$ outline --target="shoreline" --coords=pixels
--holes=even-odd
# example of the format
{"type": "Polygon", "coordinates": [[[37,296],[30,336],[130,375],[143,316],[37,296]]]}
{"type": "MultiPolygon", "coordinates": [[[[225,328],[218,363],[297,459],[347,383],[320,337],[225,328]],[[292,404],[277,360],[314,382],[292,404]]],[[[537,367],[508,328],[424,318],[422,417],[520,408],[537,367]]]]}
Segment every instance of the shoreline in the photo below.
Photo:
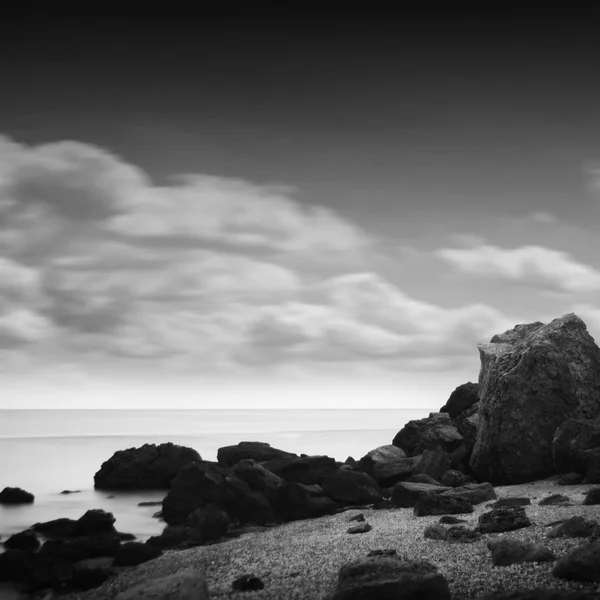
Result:
{"type": "MultiPolygon", "coordinates": [[[[527,528],[500,534],[486,534],[476,543],[459,545],[423,538],[425,527],[439,521],[437,516],[415,517],[411,508],[397,508],[378,510],[364,508],[352,509],[333,515],[281,524],[222,542],[183,550],[168,550],[158,559],[122,570],[117,576],[94,590],[58,596],[65,600],[110,600],[119,592],[140,582],[172,574],[191,567],[199,570],[207,578],[211,599],[239,598],[273,600],[326,600],[336,587],[339,568],[346,562],[366,556],[369,551],[379,549],[395,549],[398,555],[413,560],[425,560],[437,566],[448,581],[453,600],[473,600],[485,593],[542,587],[555,590],[592,590],[600,593],[600,585],[558,579],[551,574],[554,563],[526,563],[504,567],[493,567],[486,543],[491,539],[512,538],[540,543],[554,551],[559,558],[583,542],[581,538],[548,538],[548,523],[578,515],[600,521],[600,505],[585,506],[581,504],[584,494],[592,485],[558,486],[553,478],[519,485],[495,487],[498,497],[525,496],[532,500],[526,511],[533,524],[527,528]],[[248,573],[258,576],[264,583],[264,590],[249,592],[234,591],[231,586],[234,579],[248,573]],[[351,535],[346,532],[350,518],[361,511],[372,528],[368,533],[351,535]],[[573,500],[571,505],[538,506],[539,500],[559,491],[573,500]]],[[[486,502],[474,507],[474,513],[460,516],[470,528],[475,525],[480,514],[489,510],[486,502]]]]}

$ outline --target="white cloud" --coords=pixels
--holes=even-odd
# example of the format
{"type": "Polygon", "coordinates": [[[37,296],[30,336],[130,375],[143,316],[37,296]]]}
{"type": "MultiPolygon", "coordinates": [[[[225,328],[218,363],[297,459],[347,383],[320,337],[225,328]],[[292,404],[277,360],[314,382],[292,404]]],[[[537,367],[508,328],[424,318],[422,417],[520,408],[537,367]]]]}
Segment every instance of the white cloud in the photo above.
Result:
{"type": "Polygon", "coordinates": [[[554,224],[558,222],[558,219],[556,215],[550,212],[544,211],[539,211],[531,214],[530,216],[531,220],[541,224],[548,225],[554,224]]]}
{"type": "Polygon", "coordinates": [[[505,249],[490,245],[485,245],[468,249],[440,249],[434,253],[438,257],[464,273],[481,277],[497,278],[560,290],[571,293],[588,292],[600,290],[600,271],[588,265],[577,262],[568,253],[534,245],[513,249],[505,249]]]}

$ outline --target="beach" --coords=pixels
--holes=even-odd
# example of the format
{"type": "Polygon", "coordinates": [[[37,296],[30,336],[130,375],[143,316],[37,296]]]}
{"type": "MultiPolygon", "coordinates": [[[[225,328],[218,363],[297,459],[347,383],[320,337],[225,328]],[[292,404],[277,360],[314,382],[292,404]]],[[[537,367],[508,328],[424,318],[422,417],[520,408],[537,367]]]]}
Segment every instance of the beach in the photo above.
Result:
{"type": "MultiPolygon", "coordinates": [[[[504,537],[542,543],[560,557],[583,542],[581,538],[548,538],[548,524],[574,516],[600,520],[600,506],[585,506],[581,504],[589,485],[558,486],[554,478],[520,485],[495,487],[498,498],[524,496],[531,499],[531,505],[525,508],[532,523],[531,527],[505,533],[484,535],[481,540],[471,544],[452,544],[444,541],[424,539],[423,532],[427,526],[440,521],[437,516],[415,517],[411,508],[400,508],[382,510],[354,509],[316,519],[290,522],[260,531],[247,533],[230,541],[179,551],[167,551],[159,558],[133,568],[120,569],[120,574],[97,589],[88,592],[67,595],[64,600],[110,600],[123,590],[138,583],[172,574],[190,568],[200,571],[207,578],[211,599],[237,598],[271,600],[326,600],[335,589],[339,568],[345,563],[365,556],[372,550],[394,549],[399,557],[427,561],[436,566],[447,579],[453,600],[472,600],[485,593],[542,587],[558,590],[584,590],[600,592],[599,584],[568,581],[552,576],[553,563],[526,563],[504,567],[493,567],[487,545],[488,540],[504,537]],[[264,590],[243,592],[232,590],[232,581],[243,574],[253,574],[264,582],[264,590]],[[352,523],[348,520],[361,511],[372,528],[368,533],[351,535],[345,532],[352,523]],[[539,506],[539,500],[553,493],[565,493],[574,504],[569,506],[539,506]]],[[[489,510],[486,502],[475,507],[473,514],[459,515],[470,529],[476,525],[479,515],[489,510]]]]}

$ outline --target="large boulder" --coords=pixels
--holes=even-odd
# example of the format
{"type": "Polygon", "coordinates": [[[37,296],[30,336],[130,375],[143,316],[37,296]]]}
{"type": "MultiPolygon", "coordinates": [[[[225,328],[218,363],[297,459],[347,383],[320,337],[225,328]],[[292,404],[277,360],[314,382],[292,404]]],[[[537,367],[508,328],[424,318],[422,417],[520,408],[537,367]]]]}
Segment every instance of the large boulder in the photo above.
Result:
{"type": "Polygon", "coordinates": [[[567,418],[596,418],[600,413],[600,349],[589,334],[583,321],[574,314],[568,314],[545,325],[539,322],[517,326],[513,329],[492,338],[489,344],[479,344],[481,367],[479,378],[480,414],[476,440],[470,459],[470,467],[479,479],[498,485],[509,485],[545,478],[553,473],[552,442],[557,429],[567,418]]]}
{"type": "Polygon", "coordinates": [[[131,448],[117,452],[107,461],[102,464],[100,470],[94,475],[94,485],[96,489],[115,490],[156,489],[168,489],[172,480],[181,467],[192,462],[201,460],[199,453],[194,449],[169,443],[157,445],[145,444],[139,448],[131,448]]]}
{"type": "Polygon", "coordinates": [[[316,484],[320,485],[338,469],[338,465],[334,458],[323,455],[314,455],[283,461],[272,461],[264,464],[265,467],[289,483],[300,483],[306,485],[311,485],[316,484]]]}
{"type": "Polygon", "coordinates": [[[468,382],[457,387],[451,394],[448,400],[444,406],[440,408],[439,413],[448,413],[451,419],[455,419],[464,412],[473,406],[478,400],[479,385],[476,383],[468,382]]]}
{"type": "Polygon", "coordinates": [[[34,495],[20,488],[14,487],[5,487],[0,493],[0,504],[19,504],[34,503],[34,495]]]}
{"type": "Polygon", "coordinates": [[[399,482],[393,487],[391,499],[395,507],[404,508],[409,507],[413,507],[422,496],[433,494],[440,494],[453,488],[445,487],[438,485],[434,485],[423,483],[399,482]]]}
{"type": "Polygon", "coordinates": [[[595,541],[575,548],[557,562],[553,570],[553,575],[560,578],[578,581],[591,582],[600,582],[600,541],[595,541]]]}
{"type": "Polygon", "coordinates": [[[514,538],[500,538],[491,540],[487,544],[488,548],[491,552],[492,564],[495,566],[506,566],[528,562],[552,562],[556,560],[556,557],[552,551],[538,543],[524,541],[514,538]]]}
{"type": "Polygon", "coordinates": [[[490,500],[496,500],[497,496],[493,487],[488,481],[483,483],[470,483],[454,488],[443,493],[442,496],[449,497],[461,497],[467,499],[472,505],[477,505],[490,500]]]}
{"type": "Polygon", "coordinates": [[[458,431],[447,413],[430,413],[427,418],[409,421],[396,435],[393,440],[393,445],[403,449],[407,456],[415,456],[427,449],[434,450],[440,450],[450,453],[459,447],[463,442],[463,437],[458,431]]]}
{"type": "Polygon", "coordinates": [[[416,464],[414,470],[415,474],[425,474],[440,482],[446,471],[450,468],[451,462],[450,456],[446,452],[438,450],[433,450],[425,449],[416,464]]]}
{"type": "Polygon", "coordinates": [[[358,463],[359,468],[373,477],[378,484],[387,487],[409,476],[413,473],[415,462],[412,458],[408,458],[403,450],[396,446],[389,444],[373,449],[360,459],[358,463]]]}
{"type": "Polygon", "coordinates": [[[472,503],[462,496],[445,496],[442,494],[425,494],[420,497],[415,504],[414,509],[414,515],[418,517],[422,516],[439,515],[462,514],[472,513],[474,509],[472,503]]]}
{"type": "Polygon", "coordinates": [[[526,514],[525,509],[520,505],[515,507],[504,507],[496,508],[479,516],[477,529],[481,534],[508,532],[523,528],[530,527],[532,524],[526,514]]]}
{"type": "Polygon", "coordinates": [[[600,447],[600,421],[594,421],[586,419],[575,419],[571,418],[564,421],[557,429],[552,442],[552,452],[555,469],[559,473],[565,473],[576,472],[582,474],[586,472],[586,464],[585,451],[600,447]]]}
{"type": "Polygon", "coordinates": [[[370,504],[378,502],[382,500],[381,492],[376,482],[372,477],[365,473],[339,469],[323,482],[322,487],[324,494],[336,501],[345,504],[370,504]]]}
{"type": "Polygon", "coordinates": [[[268,443],[248,441],[243,441],[235,445],[219,448],[217,452],[217,460],[220,465],[227,467],[233,466],[243,460],[250,459],[259,462],[263,462],[277,460],[298,458],[299,455],[271,447],[268,443]]]}

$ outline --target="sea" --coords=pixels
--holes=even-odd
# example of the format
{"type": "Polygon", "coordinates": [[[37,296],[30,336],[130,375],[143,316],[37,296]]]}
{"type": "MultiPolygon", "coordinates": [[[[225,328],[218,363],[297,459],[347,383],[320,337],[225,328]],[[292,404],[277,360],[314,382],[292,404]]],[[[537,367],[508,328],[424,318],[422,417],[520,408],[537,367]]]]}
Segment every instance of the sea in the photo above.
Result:
{"type": "Polygon", "coordinates": [[[20,487],[34,494],[35,503],[26,505],[0,505],[0,535],[2,540],[37,523],[63,517],[77,519],[89,509],[103,509],[114,514],[118,531],[134,534],[140,542],[163,531],[165,523],[155,516],[161,506],[137,506],[141,502],[161,502],[166,491],[116,492],[93,489],[93,476],[116,451],[152,443],[171,442],[196,449],[204,460],[215,461],[218,448],[244,441],[266,442],[277,448],[298,454],[327,455],[343,462],[349,456],[359,459],[371,449],[390,443],[397,432],[410,420],[425,417],[435,409],[372,409],[350,410],[309,409],[143,410],[36,410],[0,410],[0,487],[20,487]]]}

